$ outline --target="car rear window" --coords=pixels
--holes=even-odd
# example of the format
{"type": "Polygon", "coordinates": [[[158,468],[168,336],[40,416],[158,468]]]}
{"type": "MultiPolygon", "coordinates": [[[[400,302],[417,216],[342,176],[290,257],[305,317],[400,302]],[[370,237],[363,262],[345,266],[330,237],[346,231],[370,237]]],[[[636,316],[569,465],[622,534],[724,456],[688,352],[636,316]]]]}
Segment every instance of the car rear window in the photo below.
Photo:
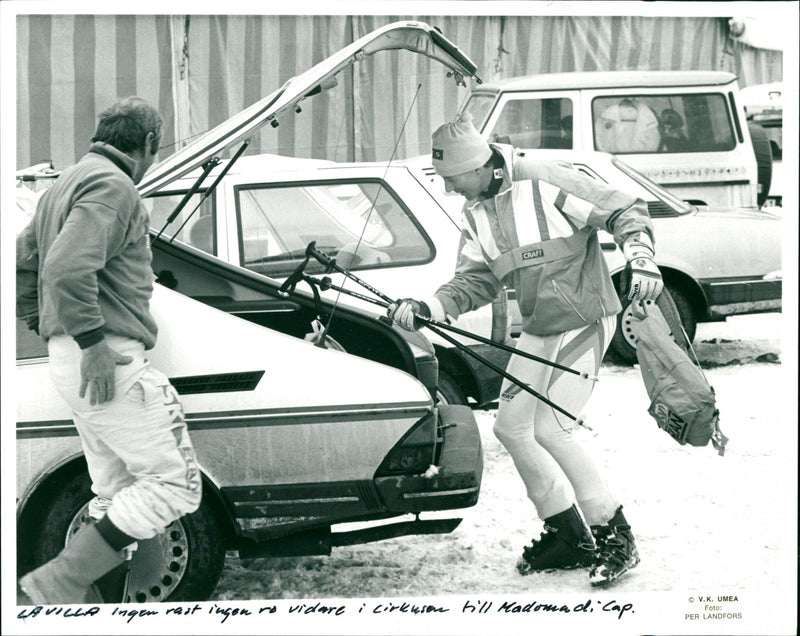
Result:
{"type": "MultiPolygon", "coordinates": [[[[241,265],[256,272],[277,278],[288,275],[304,257],[307,245],[314,240],[317,249],[336,259],[338,264],[349,269],[362,269],[426,263],[434,257],[433,244],[405,206],[382,182],[373,180],[249,185],[236,187],[236,206],[239,217],[241,265]]],[[[310,273],[322,271],[320,263],[311,262],[307,269],[310,273]]]]}
{"type": "Polygon", "coordinates": [[[150,213],[151,223],[151,228],[158,232],[164,228],[163,237],[174,238],[213,255],[217,255],[217,250],[214,226],[214,212],[213,197],[203,198],[203,191],[193,195],[172,222],[165,227],[166,221],[183,199],[185,192],[174,192],[160,193],[144,199],[143,203],[150,213]]]}
{"type": "Polygon", "coordinates": [[[619,95],[594,98],[592,105],[595,149],[616,154],[653,153],[682,153],[728,151],[736,147],[734,130],[725,96],[721,93],[685,94],[676,93],[653,95],[619,95]]]}

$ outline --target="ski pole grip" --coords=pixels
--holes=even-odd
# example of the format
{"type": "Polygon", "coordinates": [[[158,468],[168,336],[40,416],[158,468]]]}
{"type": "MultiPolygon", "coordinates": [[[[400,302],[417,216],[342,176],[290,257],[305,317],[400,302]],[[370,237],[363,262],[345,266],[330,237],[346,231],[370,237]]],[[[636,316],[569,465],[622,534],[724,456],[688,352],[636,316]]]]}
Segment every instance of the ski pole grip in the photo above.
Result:
{"type": "Polygon", "coordinates": [[[295,270],[284,282],[280,287],[278,291],[279,294],[285,296],[289,295],[294,292],[294,290],[298,282],[303,279],[304,271],[310,258],[307,256],[298,266],[295,270]]]}
{"type": "Polygon", "coordinates": [[[330,265],[332,260],[330,257],[316,249],[316,241],[311,241],[308,245],[305,253],[307,257],[312,257],[319,261],[322,265],[330,265]]]}

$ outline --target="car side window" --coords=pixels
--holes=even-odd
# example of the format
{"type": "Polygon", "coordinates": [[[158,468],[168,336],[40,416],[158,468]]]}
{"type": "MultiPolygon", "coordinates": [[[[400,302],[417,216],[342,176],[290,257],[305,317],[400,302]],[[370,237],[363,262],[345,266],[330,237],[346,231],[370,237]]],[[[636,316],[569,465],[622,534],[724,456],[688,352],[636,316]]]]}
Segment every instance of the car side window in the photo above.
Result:
{"type": "MultiPolygon", "coordinates": [[[[339,265],[353,270],[425,263],[432,259],[434,254],[431,241],[392,191],[379,181],[333,181],[327,182],[250,185],[236,188],[236,202],[239,223],[241,263],[245,268],[276,278],[287,276],[304,257],[307,245],[315,240],[317,249],[336,259],[339,265]]],[[[322,266],[312,260],[306,271],[321,272],[322,266]]]]}
{"type": "Polygon", "coordinates": [[[737,145],[726,99],[722,93],[693,94],[649,95],[619,95],[595,98],[592,103],[595,149],[617,154],[636,153],[680,153],[726,151],[731,150],[737,145]]]}
{"type": "Polygon", "coordinates": [[[540,99],[525,98],[508,100],[503,106],[497,121],[492,130],[490,142],[509,143],[516,147],[528,149],[555,149],[564,148],[571,149],[573,145],[573,109],[572,100],[568,98],[548,98],[540,99]]]}
{"type": "MultiPolygon", "coordinates": [[[[213,255],[217,255],[216,235],[214,228],[214,209],[211,197],[201,201],[202,193],[196,193],[183,208],[179,214],[165,230],[163,236],[168,237],[173,237],[196,248],[213,255]],[[199,203],[199,208],[195,210],[199,203]]],[[[145,206],[149,211],[151,219],[151,228],[158,232],[183,198],[184,192],[175,192],[154,195],[143,200],[145,206]]]]}

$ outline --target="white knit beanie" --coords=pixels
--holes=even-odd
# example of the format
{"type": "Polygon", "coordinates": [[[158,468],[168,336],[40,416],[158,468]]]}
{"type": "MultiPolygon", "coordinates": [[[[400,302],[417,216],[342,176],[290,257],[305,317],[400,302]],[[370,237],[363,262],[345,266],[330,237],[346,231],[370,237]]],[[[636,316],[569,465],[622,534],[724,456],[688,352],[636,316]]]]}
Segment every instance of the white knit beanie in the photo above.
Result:
{"type": "Polygon", "coordinates": [[[473,125],[470,114],[466,113],[461,117],[440,127],[432,134],[432,162],[437,174],[442,177],[449,177],[465,173],[484,165],[490,158],[492,153],[487,141],[483,139],[473,125]]]}

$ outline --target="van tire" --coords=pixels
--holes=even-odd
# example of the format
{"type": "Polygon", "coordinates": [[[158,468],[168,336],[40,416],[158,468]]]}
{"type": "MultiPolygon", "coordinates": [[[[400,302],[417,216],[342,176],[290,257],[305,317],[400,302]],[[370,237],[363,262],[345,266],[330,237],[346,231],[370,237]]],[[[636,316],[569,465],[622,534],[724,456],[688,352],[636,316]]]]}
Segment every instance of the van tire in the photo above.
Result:
{"type": "MultiPolygon", "coordinates": [[[[625,297],[620,297],[623,308],[617,317],[617,325],[608,350],[608,358],[613,361],[624,364],[633,364],[637,363],[636,347],[630,329],[631,313],[630,308],[630,301],[625,297]]],[[[681,320],[685,332],[690,343],[692,342],[696,333],[697,320],[691,304],[683,293],[678,289],[668,285],[666,288],[674,302],[681,320]]]]}
{"type": "Polygon", "coordinates": [[[748,127],[755,157],[757,165],[757,169],[759,190],[757,194],[757,201],[759,208],[765,203],[768,197],[771,184],[773,168],[772,167],[773,156],[770,141],[766,132],[761,125],[753,122],[748,122],[748,127]]]}
{"type": "MultiPolygon", "coordinates": [[[[197,511],[172,523],[162,535],[139,542],[131,562],[131,581],[127,598],[122,602],[206,601],[212,595],[221,575],[225,558],[225,543],[221,525],[205,499],[197,511]],[[158,572],[152,566],[163,565],[158,572]]],[[[33,543],[34,568],[54,558],[63,549],[68,536],[90,521],[87,512],[87,505],[94,496],[88,473],[81,473],[66,482],[51,500],[33,543]]],[[[123,577],[113,571],[99,581],[99,590],[104,602],[120,602],[123,577]]]]}

